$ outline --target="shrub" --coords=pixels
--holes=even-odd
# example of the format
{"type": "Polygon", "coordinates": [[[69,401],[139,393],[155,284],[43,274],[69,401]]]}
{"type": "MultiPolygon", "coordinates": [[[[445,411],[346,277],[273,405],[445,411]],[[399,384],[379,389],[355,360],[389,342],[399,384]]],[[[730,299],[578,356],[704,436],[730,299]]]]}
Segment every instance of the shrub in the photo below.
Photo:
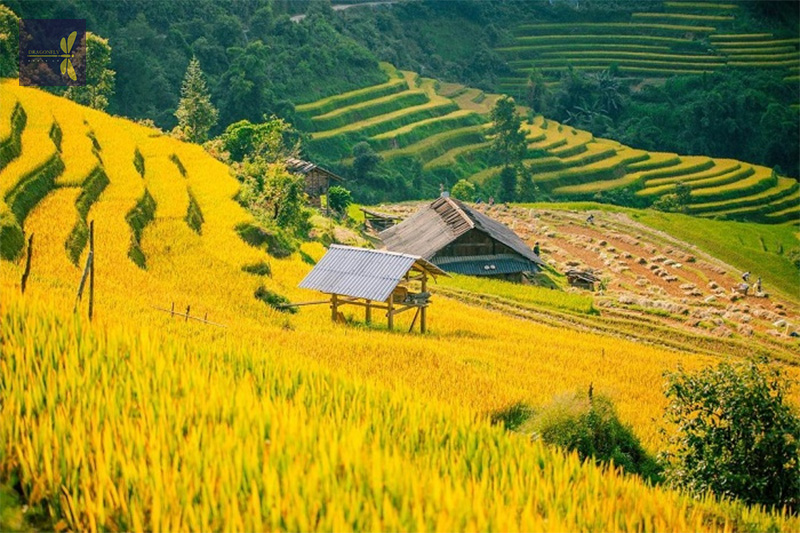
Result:
{"type": "Polygon", "coordinates": [[[475,201],[476,189],[474,184],[464,179],[460,179],[451,189],[451,195],[455,198],[464,201],[475,201]]]}
{"type": "Polygon", "coordinates": [[[278,311],[292,313],[297,313],[297,307],[284,307],[281,305],[290,303],[290,300],[286,297],[269,290],[262,286],[259,286],[254,293],[255,298],[265,303],[278,311]]]}
{"type": "Polygon", "coordinates": [[[560,446],[570,451],[576,451],[581,458],[586,459],[592,458],[599,463],[611,462],[628,472],[640,475],[652,482],[660,481],[660,470],[654,458],[647,454],[631,428],[620,421],[612,402],[608,397],[594,395],[590,392],[588,396],[581,393],[556,397],[551,403],[538,411],[532,419],[534,435],[549,444],[560,446]]]}
{"type": "Polygon", "coordinates": [[[348,206],[352,203],[352,199],[350,191],[343,187],[337,185],[329,188],[327,193],[328,205],[330,209],[337,213],[341,214],[346,212],[348,206]]]}
{"type": "Polygon", "coordinates": [[[144,178],[145,174],[145,162],[144,158],[142,154],[137,147],[134,153],[134,158],[133,162],[136,169],[140,176],[144,178]]]}
{"type": "Polygon", "coordinates": [[[669,401],[665,419],[676,429],[669,439],[669,448],[662,454],[667,463],[666,476],[671,483],[699,494],[710,490],[721,496],[739,498],[748,503],[788,507],[797,511],[800,503],[800,421],[783,399],[789,391],[789,384],[777,367],[765,367],[751,361],[734,364],[725,362],[714,368],[707,368],[693,374],[680,370],[667,374],[666,395],[669,401]]]}
{"type": "Polygon", "coordinates": [[[269,263],[262,261],[242,266],[242,271],[259,276],[264,276],[271,277],[271,268],[269,263]]]}

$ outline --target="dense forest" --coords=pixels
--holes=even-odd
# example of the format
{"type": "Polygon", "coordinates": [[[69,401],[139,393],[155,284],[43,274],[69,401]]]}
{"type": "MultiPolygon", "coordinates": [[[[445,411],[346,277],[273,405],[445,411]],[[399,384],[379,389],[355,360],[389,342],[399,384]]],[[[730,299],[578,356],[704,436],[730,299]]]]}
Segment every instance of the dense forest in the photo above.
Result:
{"type": "Polygon", "coordinates": [[[181,81],[192,56],[196,56],[208,80],[214,102],[220,113],[217,134],[227,125],[242,119],[260,122],[264,115],[276,114],[291,119],[292,104],[315,99],[384,80],[385,74],[379,70],[374,55],[334,28],[331,20],[335,18],[328,2],[305,3],[307,17],[299,22],[290,21],[290,9],[299,7],[296,3],[264,0],[231,1],[195,0],[184,2],[69,0],[59,2],[10,0],[4,3],[22,18],[86,18],[88,30],[108,38],[112,51],[111,67],[116,73],[116,88],[108,108],[110,112],[138,119],[151,119],[160,127],[170,129],[176,124],[174,114],[178,103],[181,81]]]}
{"type": "MultiPolygon", "coordinates": [[[[192,56],[198,59],[220,117],[210,135],[220,135],[227,126],[243,119],[256,123],[275,115],[295,124],[294,105],[384,81],[387,75],[378,66],[378,60],[431,77],[496,92],[499,79],[510,72],[508,64],[494,49],[510,39],[511,28],[520,21],[623,21],[642,6],[625,0],[554,0],[535,2],[516,0],[410,1],[335,11],[328,0],[193,0],[189,2],[66,0],[60,2],[9,0],[3,2],[22,18],[86,18],[88,30],[108,39],[116,79],[107,110],[136,119],[151,119],[160,128],[173,129],[183,75],[192,56]]],[[[726,70],[705,76],[678,76],[660,84],[620,78],[613,69],[600,75],[568,70],[558,84],[548,87],[533,72],[526,87],[511,96],[547,117],[642,149],[735,158],[772,167],[792,177],[800,177],[800,123],[795,105],[800,101],[797,85],[782,82],[778,73],[726,70]]],[[[738,29],[757,31],[768,28],[777,35],[797,35],[797,2],[743,2],[744,15],[737,20],[738,29]]],[[[413,188],[412,177],[405,176],[404,186],[413,188]]],[[[308,154],[326,160],[326,154],[308,154]]],[[[660,9],[656,2],[647,9],[660,9]]]]}

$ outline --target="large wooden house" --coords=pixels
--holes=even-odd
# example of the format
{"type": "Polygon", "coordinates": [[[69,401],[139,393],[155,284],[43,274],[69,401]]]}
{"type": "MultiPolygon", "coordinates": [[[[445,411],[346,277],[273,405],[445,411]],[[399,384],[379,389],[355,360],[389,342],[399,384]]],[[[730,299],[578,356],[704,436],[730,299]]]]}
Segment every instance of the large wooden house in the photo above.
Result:
{"type": "Polygon", "coordinates": [[[286,161],[287,171],[304,176],[305,184],[304,191],[308,197],[310,205],[317,207],[321,207],[321,198],[327,195],[328,190],[331,185],[331,181],[338,182],[344,182],[343,178],[313,163],[303,160],[295,158],[288,158],[286,161]]]}
{"type": "Polygon", "coordinates": [[[459,201],[449,197],[440,197],[401,223],[378,234],[387,250],[418,256],[429,261],[446,272],[478,276],[487,276],[521,282],[526,274],[538,272],[543,264],[540,258],[508,227],[459,201]]]}

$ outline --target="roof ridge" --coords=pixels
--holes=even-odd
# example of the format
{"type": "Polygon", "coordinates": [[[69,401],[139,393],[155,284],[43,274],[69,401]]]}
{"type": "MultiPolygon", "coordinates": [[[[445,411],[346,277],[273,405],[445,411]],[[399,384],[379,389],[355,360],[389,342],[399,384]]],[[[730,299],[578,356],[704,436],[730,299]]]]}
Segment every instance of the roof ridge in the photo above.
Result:
{"type": "Polygon", "coordinates": [[[442,198],[446,201],[461,215],[472,229],[476,227],[476,223],[469,214],[465,210],[465,206],[451,197],[447,196],[442,198]]]}

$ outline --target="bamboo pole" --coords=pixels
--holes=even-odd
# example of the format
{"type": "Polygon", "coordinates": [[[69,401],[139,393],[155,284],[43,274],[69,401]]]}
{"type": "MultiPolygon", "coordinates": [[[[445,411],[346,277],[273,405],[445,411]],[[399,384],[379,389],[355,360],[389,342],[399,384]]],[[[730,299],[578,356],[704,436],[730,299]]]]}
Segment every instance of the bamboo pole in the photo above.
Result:
{"type": "Polygon", "coordinates": [[[372,319],[372,309],[371,300],[366,300],[365,320],[367,324],[370,324],[372,319]]]}
{"type": "Polygon", "coordinates": [[[88,312],[89,320],[91,321],[93,316],[94,302],[94,279],[95,275],[94,254],[94,220],[91,220],[89,228],[89,254],[90,262],[89,285],[89,305],[88,312]]]}
{"type": "Polygon", "coordinates": [[[338,308],[337,295],[332,293],[331,298],[331,318],[334,323],[337,322],[338,314],[338,308]]]}

